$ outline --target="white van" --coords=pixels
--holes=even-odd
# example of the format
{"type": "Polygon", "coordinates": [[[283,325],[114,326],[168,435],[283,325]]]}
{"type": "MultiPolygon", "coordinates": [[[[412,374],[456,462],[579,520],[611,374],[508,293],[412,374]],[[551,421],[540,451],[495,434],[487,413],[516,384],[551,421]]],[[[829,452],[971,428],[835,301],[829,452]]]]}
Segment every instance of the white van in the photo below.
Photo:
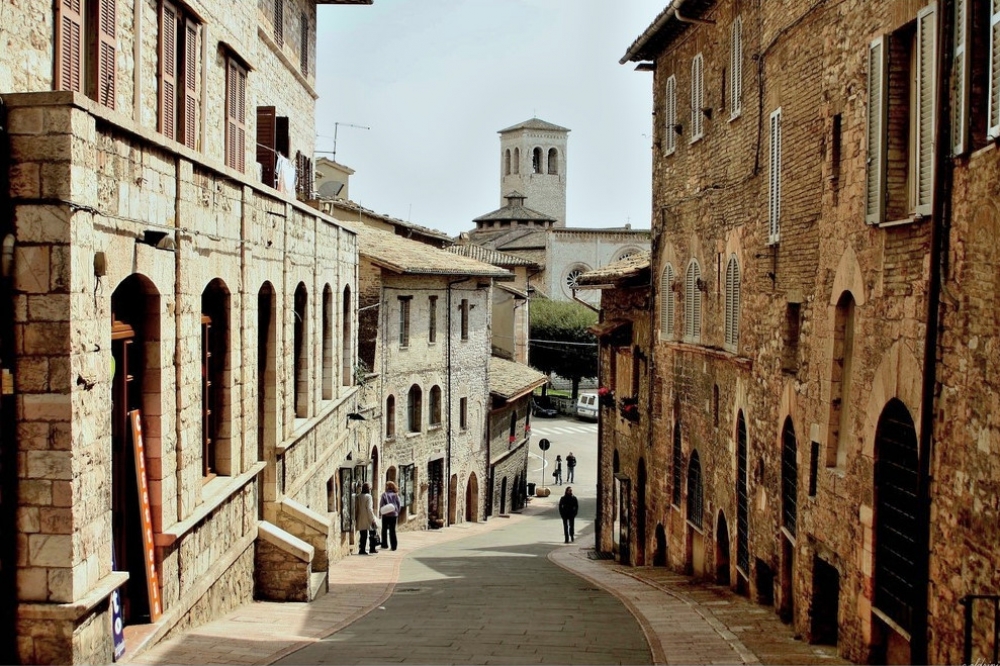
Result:
{"type": "Polygon", "coordinates": [[[576,412],[577,417],[581,419],[596,421],[598,420],[598,410],[599,408],[598,397],[596,393],[581,393],[578,397],[576,412]]]}

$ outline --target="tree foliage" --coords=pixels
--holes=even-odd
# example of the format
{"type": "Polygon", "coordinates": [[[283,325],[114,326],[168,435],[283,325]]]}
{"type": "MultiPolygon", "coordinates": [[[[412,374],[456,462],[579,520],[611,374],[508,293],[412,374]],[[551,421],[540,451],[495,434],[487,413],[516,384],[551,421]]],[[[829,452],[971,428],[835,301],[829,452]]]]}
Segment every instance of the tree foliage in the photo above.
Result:
{"type": "Polygon", "coordinates": [[[552,373],[571,380],[573,384],[573,398],[577,395],[580,379],[598,376],[597,338],[586,329],[599,321],[597,313],[582,305],[574,302],[563,302],[544,299],[533,299],[530,305],[529,332],[529,359],[532,366],[548,374],[552,373]]]}

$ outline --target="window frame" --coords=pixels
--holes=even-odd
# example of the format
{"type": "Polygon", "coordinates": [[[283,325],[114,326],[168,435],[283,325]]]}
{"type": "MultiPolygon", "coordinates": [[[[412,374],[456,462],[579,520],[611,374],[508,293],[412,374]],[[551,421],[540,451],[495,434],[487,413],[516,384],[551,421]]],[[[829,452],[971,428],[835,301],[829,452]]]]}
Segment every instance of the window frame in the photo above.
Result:
{"type": "Polygon", "coordinates": [[[410,329],[411,307],[412,296],[398,296],[399,312],[398,345],[402,349],[408,348],[410,343],[410,329]]]}
{"type": "Polygon", "coordinates": [[[412,384],[408,392],[407,403],[407,422],[408,432],[413,433],[420,433],[422,430],[422,390],[418,384],[412,384]]]}
{"type": "Polygon", "coordinates": [[[692,60],[691,71],[691,126],[692,134],[690,142],[692,144],[704,138],[704,120],[703,111],[704,105],[704,58],[702,53],[697,53],[692,60]]]}
{"type": "Polygon", "coordinates": [[[726,268],[725,321],[725,334],[724,339],[726,347],[734,352],[738,349],[741,290],[741,273],[736,253],[730,255],[726,268]]]}
{"type": "Polygon", "coordinates": [[[676,93],[677,83],[676,75],[669,76],[665,85],[665,98],[664,107],[665,125],[664,156],[669,156],[675,154],[677,146],[677,97],[676,93]]]}
{"type": "Polygon", "coordinates": [[[742,17],[737,14],[731,26],[730,80],[730,121],[734,120],[742,116],[742,97],[743,91],[742,72],[743,50],[742,34],[743,30],[742,17]]]}
{"type": "Polygon", "coordinates": [[[228,52],[225,57],[226,65],[226,87],[225,100],[226,122],[225,162],[227,167],[237,170],[241,173],[245,173],[246,155],[246,97],[248,70],[237,58],[234,53],[228,52]]]}
{"type": "Polygon", "coordinates": [[[780,243],[780,226],[782,186],[782,130],[781,126],[782,108],[778,107],[769,116],[769,161],[768,184],[768,218],[769,222],[768,235],[768,245],[774,245],[780,243]]]}

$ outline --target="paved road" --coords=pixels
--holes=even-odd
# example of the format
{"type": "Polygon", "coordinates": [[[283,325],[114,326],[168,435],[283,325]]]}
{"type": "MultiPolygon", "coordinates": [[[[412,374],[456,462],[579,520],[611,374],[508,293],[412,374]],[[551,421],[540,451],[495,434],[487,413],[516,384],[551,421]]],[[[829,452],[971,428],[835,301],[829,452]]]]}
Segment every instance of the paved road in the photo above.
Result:
{"type": "MultiPolygon", "coordinates": [[[[551,562],[547,554],[563,546],[562,527],[553,501],[552,508],[530,520],[516,521],[493,531],[422,549],[401,564],[397,586],[381,607],[335,634],[293,653],[277,664],[375,664],[398,663],[429,664],[652,664],[652,655],[639,623],[617,598],[551,562]]],[[[593,516],[595,500],[592,496],[582,499],[581,515],[593,516]]],[[[590,519],[577,523],[590,533],[590,519]]]]}

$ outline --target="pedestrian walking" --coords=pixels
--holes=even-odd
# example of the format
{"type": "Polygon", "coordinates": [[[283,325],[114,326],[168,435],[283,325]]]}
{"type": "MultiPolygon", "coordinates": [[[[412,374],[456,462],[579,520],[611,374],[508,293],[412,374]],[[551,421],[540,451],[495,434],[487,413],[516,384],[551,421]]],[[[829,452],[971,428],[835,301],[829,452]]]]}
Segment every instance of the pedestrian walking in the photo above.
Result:
{"type": "Polygon", "coordinates": [[[370,546],[369,550],[371,554],[377,553],[375,541],[377,537],[375,530],[377,519],[373,509],[373,501],[368,483],[363,483],[360,494],[355,497],[355,522],[359,535],[359,555],[366,555],[366,542],[370,546]]]}
{"type": "Polygon", "coordinates": [[[401,502],[397,493],[397,485],[392,481],[387,481],[385,490],[380,497],[379,504],[379,513],[381,517],[381,543],[383,548],[390,547],[394,552],[397,548],[397,541],[396,526],[401,507],[401,502]]]}
{"type": "Polygon", "coordinates": [[[562,485],[562,459],[560,455],[556,456],[555,468],[553,472],[553,476],[555,484],[562,485]]]}
{"type": "Polygon", "coordinates": [[[559,512],[562,519],[564,531],[564,543],[568,543],[574,541],[575,533],[575,518],[578,512],[578,499],[573,495],[572,488],[568,486],[559,501],[559,512]]]}
{"type": "Polygon", "coordinates": [[[574,482],[574,475],[576,464],[576,458],[571,451],[566,458],[567,476],[566,483],[570,483],[574,482]]]}

